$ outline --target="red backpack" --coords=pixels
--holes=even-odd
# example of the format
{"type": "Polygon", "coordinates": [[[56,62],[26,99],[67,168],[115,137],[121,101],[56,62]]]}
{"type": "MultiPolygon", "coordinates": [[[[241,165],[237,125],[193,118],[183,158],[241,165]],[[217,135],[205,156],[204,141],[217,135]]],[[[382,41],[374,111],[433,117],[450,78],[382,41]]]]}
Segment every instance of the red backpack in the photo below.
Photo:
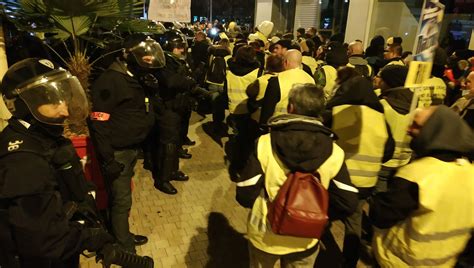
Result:
{"type": "Polygon", "coordinates": [[[319,178],[319,173],[314,174],[308,173],[296,172],[288,174],[287,179],[279,190],[274,200],[267,203],[268,211],[267,219],[269,220],[272,230],[275,234],[308,238],[320,238],[324,231],[328,220],[328,213],[327,215],[329,200],[327,191],[321,184],[319,178]]]}

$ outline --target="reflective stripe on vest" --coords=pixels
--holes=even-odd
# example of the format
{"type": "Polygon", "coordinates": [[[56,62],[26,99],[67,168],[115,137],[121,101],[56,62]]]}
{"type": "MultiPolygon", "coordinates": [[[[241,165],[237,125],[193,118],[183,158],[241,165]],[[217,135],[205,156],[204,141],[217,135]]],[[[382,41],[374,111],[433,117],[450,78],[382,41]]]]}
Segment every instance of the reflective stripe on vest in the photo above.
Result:
{"type": "MultiPolygon", "coordinates": [[[[268,80],[273,77],[277,76],[277,74],[265,74],[257,78],[259,85],[259,90],[258,94],[256,98],[257,101],[263,99],[264,95],[265,95],[266,89],[268,85],[268,80]]],[[[251,118],[257,122],[259,122],[260,118],[261,110],[259,107],[253,114],[252,112],[251,118]]]]}
{"type": "Polygon", "coordinates": [[[374,250],[378,263],[383,267],[430,266],[443,267],[453,267],[457,260],[457,256],[464,250],[474,228],[474,214],[472,209],[474,205],[474,185],[473,181],[474,175],[474,165],[465,160],[459,160],[455,162],[446,162],[430,157],[426,157],[417,160],[399,169],[395,176],[403,178],[418,185],[419,199],[419,205],[417,210],[411,213],[409,218],[388,229],[382,230],[376,230],[374,237],[374,250]]]}
{"type": "Polygon", "coordinates": [[[405,62],[404,64],[403,60],[396,60],[388,62],[385,66],[394,65],[396,65],[405,66],[405,62]]]}
{"type": "Polygon", "coordinates": [[[244,114],[248,113],[247,105],[247,101],[248,97],[246,93],[246,90],[249,85],[257,79],[259,70],[258,68],[243,76],[238,76],[234,74],[230,71],[227,71],[227,92],[229,100],[229,112],[232,114],[244,114]]]}
{"type": "MultiPolygon", "coordinates": [[[[366,66],[368,70],[368,76],[369,78],[372,77],[373,73],[372,74],[373,70],[372,67],[368,64],[364,64],[362,65],[357,65],[360,66],[366,66]]],[[[347,66],[352,68],[356,68],[354,67],[356,66],[350,63],[347,63],[346,67],[347,66]]]]}
{"type": "Polygon", "coordinates": [[[333,95],[333,90],[336,84],[337,75],[337,71],[333,66],[327,65],[325,65],[321,67],[324,71],[325,77],[325,85],[323,89],[325,94],[326,100],[329,100],[333,95]]]}
{"type": "Polygon", "coordinates": [[[395,141],[395,148],[393,156],[389,161],[383,163],[383,166],[389,167],[396,168],[403,166],[409,163],[412,154],[412,150],[410,148],[411,137],[407,134],[407,130],[411,122],[411,118],[410,114],[403,115],[396,112],[386,100],[383,99],[380,101],[384,108],[384,112],[386,120],[390,127],[393,137],[395,141]]]}
{"type": "Polygon", "coordinates": [[[296,68],[288,70],[279,73],[278,78],[280,89],[280,101],[276,104],[275,108],[274,115],[286,114],[287,112],[288,100],[288,96],[293,84],[298,83],[308,83],[315,84],[314,78],[307,73],[301,69],[296,68]]]}
{"type": "Polygon", "coordinates": [[[310,56],[302,56],[302,63],[306,64],[311,70],[311,74],[312,72],[313,76],[318,66],[316,59],[310,56]]]}
{"type": "MultiPolygon", "coordinates": [[[[303,251],[312,247],[319,241],[316,239],[277,235],[272,232],[267,220],[267,205],[263,190],[261,195],[257,198],[252,208],[249,218],[247,228],[249,241],[257,248],[268,253],[280,255],[303,251]]],[[[277,157],[272,150],[270,134],[266,134],[259,138],[257,148],[257,157],[265,174],[265,186],[269,199],[273,200],[286,179],[288,171],[277,157]]],[[[332,178],[336,176],[343,164],[344,160],[344,153],[340,147],[333,143],[333,149],[332,154],[318,169],[321,179],[322,185],[327,189],[332,178]]]]}
{"type": "Polygon", "coordinates": [[[346,164],[350,174],[352,183],[358,187],[371,187],[375,186],[380,169],[385,147],[388,136],[387,128],[383,114],[363,105],[341,105],[333,108],[333,130],[339,138],[336,143],[343,149],[346,154],[346,164]]]}

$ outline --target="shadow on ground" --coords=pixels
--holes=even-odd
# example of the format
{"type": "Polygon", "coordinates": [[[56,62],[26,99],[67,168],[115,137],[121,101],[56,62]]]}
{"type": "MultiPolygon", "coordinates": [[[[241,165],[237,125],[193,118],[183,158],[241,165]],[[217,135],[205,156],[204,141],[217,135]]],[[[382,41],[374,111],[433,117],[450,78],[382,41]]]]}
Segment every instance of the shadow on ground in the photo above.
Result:
{"type": "Polygon", "coordinates": [[[209,256],[209,261],[206,266],[207,268],[222,267],[249,267],[248,246],[247,241],[242,234],[238,232],[230,225],[228,220],[223,214],[215,212],[209,213],[208,228],[208,232],[209,244],[207,252],[209,256]]]}

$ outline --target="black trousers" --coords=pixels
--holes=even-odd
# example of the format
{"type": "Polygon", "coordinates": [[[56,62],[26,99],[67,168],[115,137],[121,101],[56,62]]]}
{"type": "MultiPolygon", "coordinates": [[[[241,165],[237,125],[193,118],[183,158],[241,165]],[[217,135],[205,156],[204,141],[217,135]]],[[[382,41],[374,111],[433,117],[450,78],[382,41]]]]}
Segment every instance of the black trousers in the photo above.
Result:
{"type": "Polygon", "coordinates": [[[156,183],[170,181],[173,174],[177,172],[179,168],[179,164],[178,149],[182,141],[182,130],[183,126],[181,114],[170,108],[162,107],[157,113],[157,120],[153,135],[156,135],[155,138],[148,138],[151,147],[152,169],[152,176],[156,183]]]}

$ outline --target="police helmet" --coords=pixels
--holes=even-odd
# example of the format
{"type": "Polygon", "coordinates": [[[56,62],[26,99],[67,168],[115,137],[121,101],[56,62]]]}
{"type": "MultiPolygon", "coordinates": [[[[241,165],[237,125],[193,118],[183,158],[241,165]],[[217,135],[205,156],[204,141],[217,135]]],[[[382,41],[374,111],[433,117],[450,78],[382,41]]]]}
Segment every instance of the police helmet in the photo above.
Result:
{"type": "Polygon", "coordinates": [[[69,123],[79,123],[84,121],[88,114],[89,110],[86,95],[78,79],[66,70],[61,68],[50,60],[37,58],[28,58],[16,63],[9,68],[3,78],[1,86],[1,90],[6,104],[11,113],[17,118],[27,120],[31,118],[31,115],[40,122],[52,125],[63,125],[69,123]]]}
{"type": "Polygon", "coordinates": [[[123,47],[125,50],[125,58],[128,63],[134,65],[138,65],[143,68],[160,68],[164,66],[166,62],[165,60],[164,53],[159,43],[144,34],[131,34],[124,39],[123,43],[123,47]]]}
{"type": "Polygon", "coordinates": [[[165,51],[172,52],[174,48],[183,48],[186,52],[187,48],[187,41],[185,36],[181,31],[177,30],[169,30],[164,33],[160,35],[157,36],[158,39],[162,46],[165,51]]]}

